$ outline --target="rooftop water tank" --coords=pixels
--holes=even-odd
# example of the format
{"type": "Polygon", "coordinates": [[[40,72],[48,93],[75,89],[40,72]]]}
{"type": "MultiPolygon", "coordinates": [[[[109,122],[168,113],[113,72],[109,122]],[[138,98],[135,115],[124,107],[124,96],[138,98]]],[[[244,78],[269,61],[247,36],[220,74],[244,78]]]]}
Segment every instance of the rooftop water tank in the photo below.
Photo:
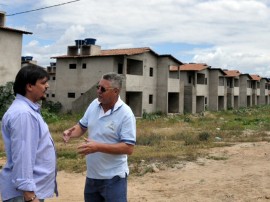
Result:
{"type": "Polygon", "coordinates": [[[95,45],[96,39],[92,38],[86,38],[85,41],[85,45],[95,45]]]}
{"type": "Polygon", "coordinates": [[[85,44],[85,40],[77,39],[79,40],[75,40],[76,47],[77,46],[81,46],[85,44]]]}
{"type": "Polygon", "coordinates": [[[32,61],[33,57],[31,56],[22,56],[21,58],[22,62],[32,61]]]}
{"type": "Polygon", "coordinates": [[[32,61],[33,57],[31,56],[25,56],[25,60],[28,61],[32,61]]]}

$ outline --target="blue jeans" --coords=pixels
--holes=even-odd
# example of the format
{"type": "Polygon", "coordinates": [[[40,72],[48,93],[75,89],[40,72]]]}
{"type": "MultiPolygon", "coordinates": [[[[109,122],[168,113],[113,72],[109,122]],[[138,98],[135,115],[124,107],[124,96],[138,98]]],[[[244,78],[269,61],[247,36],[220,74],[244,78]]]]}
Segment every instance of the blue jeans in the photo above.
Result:
{"type": "Polygon", "coordinates": [[[118,176],[116,176],[111,179],[107,179],[103,180],[86,178],[85,188],[84,192],[84,196],[85,202],[127,202],[127,176],[126,178],[122,178],[118,176]]]}
{"type": "MultiPolygon", "coordinates": [[[[2,201],[5,202],[25,202],[24,197],[22,196],[17,196],[19,197],[12,198],[8,200],[2,201]]],[[[44,199],[39,199],[40,202],[44,202],[44,199]]]]}

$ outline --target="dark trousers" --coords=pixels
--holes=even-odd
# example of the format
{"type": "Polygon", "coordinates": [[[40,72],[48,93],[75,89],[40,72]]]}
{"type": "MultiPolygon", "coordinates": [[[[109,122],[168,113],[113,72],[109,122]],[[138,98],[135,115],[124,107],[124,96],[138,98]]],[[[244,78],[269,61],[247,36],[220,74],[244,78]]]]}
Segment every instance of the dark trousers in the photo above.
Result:
{"type": "Polygon", "coordinates": [[[103,180],[86,178],[85,188],[84,193],[85,202],[127,202],[127,176],[126,178],[122,178],[118,176],[116,176],[111,179],[107,179],[103,180]]]}

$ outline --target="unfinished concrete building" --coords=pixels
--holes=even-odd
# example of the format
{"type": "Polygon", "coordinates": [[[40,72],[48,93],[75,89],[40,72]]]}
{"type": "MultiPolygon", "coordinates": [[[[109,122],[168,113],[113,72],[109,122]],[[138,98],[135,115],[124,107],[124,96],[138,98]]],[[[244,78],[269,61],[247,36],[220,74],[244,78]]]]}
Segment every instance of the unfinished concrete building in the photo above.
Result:
{"type": "Polygon", "coordinates": [[[209,66],[205,64],[197,64],[192,63],[188,64],[184,64],[180,66],[181,78],[179,79],[183,81],[184,89],[184,113],[197,113],[202,112],[206,110],[208,105],[209,91],[209,72],[210,66],[209,66]]]}
{"type": "Polygon", "coordinates": [[[261,87],[260,89],[261,82],[260,84],[261,77],[258,75],[250,75],[252,79],[251,80],[252,97],[252,106],[255,106],[259,104],[260,103],[261,91],[261,87]]]}
{"type": "Polygon", "coordinates": [[[124,80],[121,97],[131,108],[137,117],[143,116],[143,113],[150,113],[161,112],[166,114],[173,113],[199,113],[206,110],[215,111],[225,110],[235,108],[252,106],[265,103],[269,105],[269,79],[264,79],[246,74],[242,74],[236,70],[223,70],[219,68],[212,68],[206,64],[199,64],[193,63],[185,64],[170,55],[159,55],[148,47],[104,50],[99,46],[95,44],[96,39],[89,38],[82,40],[75,40],[75,44],[67,47],[67,54],[61,56],[51,57],[56,59],[56,63],[52,63],[47,69],[50,74],[50,87],[48,95],[49,100],[58,101],[63,105],[63,111],[81,112],[84,111],[91,101],[96,98],[96,85],[103,74],[110,72],[115,72],[123,75],[124,80]]]}
{"type": "Polygon", "coordinates": [[[227,81],[227,109],[238,109],[239,107],[239,97],[240,93],[239,86],[239,77],[241,73],[237,70],[224,70],[224,71],[226,75],[225,77],[227,81]]]}
{"type": "Polygon", "coordinates": [[[95,86],[103,74],[110,72],[116,72],[123,75],[124,82],[121,94],[121,98],[129,105],[137,117],[141,117],[144,112],[149,113],[159,111],[166,113],[172,112],[175,113],[182,113],[181,105],[180,78],[179,71],[175,74],[170,74],[169,66],[180,66],[182,63],[170,55],[159,55],[148,47],[140,48],[101,50],[101,46],[95,45],[95,39],[86,39],[84,40],[75,40],[76,44],[72,46],[68,46],[67,55],[52,57],[56,59],[55,84],[55,91],[49,96],[49,100],[54,93],[54,99],[62,103],[63,107],[63,111],[84,111],[88,105],[96,96],[96,90],[95,86]]]}
{"type": "Polygon", "coordinates": [[[209,71],[209,100],[208,109],[211,111],[217,111],[226,110],[227,108],[227,80],[225,77],[226,74],[222,69],[218,68],[210,68],[209,71]]]}
{"type": "Polygon", "coordinates": [[[248,74],[240,74],[240,96],[239,107],[251,107],[252,105],[252,88],[251,83],[252,77],[248,74]]]}
{"type": "Polygon", "coordinates": [[[260,96],[259,103],[257,104],[264,105],[269,104],[269,94],[270,90],[269,92],[270,87],[269,80],[266,78],[261,78],[260,83],[260,93],[261,91],[260,96]]]}

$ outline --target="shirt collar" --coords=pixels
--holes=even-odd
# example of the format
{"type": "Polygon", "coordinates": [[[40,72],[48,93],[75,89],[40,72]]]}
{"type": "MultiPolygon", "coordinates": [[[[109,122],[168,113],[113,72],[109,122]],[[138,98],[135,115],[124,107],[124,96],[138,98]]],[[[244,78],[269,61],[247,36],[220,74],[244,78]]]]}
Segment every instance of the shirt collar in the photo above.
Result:
{"type": "MultiPolygon", "coordinates": [[[[114,106],[110,109],[110,114],[117,110],[118,109],[123,105],[123,101],[121,100],[120,96],[119,96],[117,101],[114,106]]],[[[100,108],[101,106],[101,102],[98,101],[100,108]]]]}
{"type": "Polygon", "coordinates": [[[121,99],[119,95],[118,99],[113,108],[113,111],[115,111],[123,105],[123,101],[121,99]]]}
{"type": "Polygon", "coordinates": [[[38,103],[34,103],[26,97],[19,94],[17,94],[16,97],[16,99],[22,100],[26,102],[34,111],[40,112],[40,107],[42,106],[38,103]]]}

